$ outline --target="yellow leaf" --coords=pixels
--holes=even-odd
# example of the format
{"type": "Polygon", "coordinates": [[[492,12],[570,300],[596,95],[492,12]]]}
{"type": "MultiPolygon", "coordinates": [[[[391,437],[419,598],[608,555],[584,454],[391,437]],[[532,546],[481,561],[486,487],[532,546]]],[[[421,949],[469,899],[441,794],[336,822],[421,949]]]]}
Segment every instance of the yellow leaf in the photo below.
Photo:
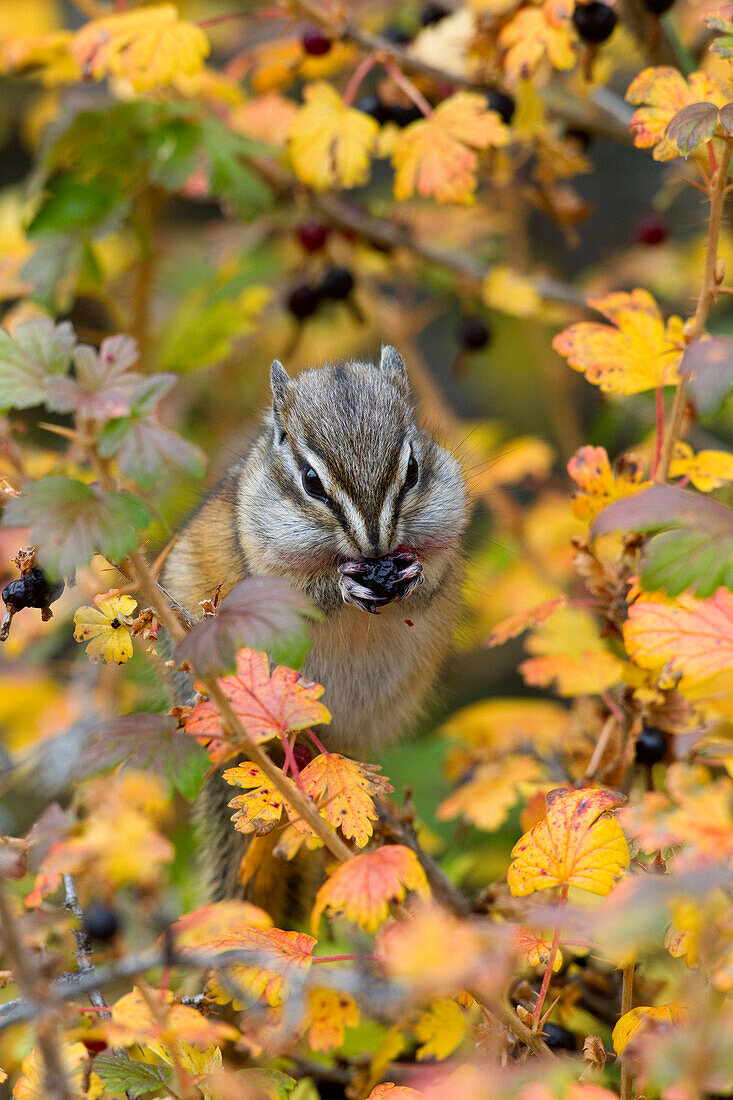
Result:
{"type": "Polygon", "coordinates": [[[236,811],[231,818],[236,830],[245,834],[252,833],[261,836],[273,829],[280,821],[284,805],[283,797],[257,765],[248,761],[239,766],[227,769],[221,777],[232,786],[237,786],[247,789],[246,794],[236,796],[227,805],[236,811]]]}
{"type": "MultiPolygon", "coordinates": [[[[373,821],[377,820],[378,814],[371,796],[387,794],[394,790],[386,778],[377,774],[381,769],[379,765],[371,765],[352,760],[336,753],[322,753],[312,759],[301,773],[301,779],[306,792],[315,802],[322,816],[335,828],[340,828],[347,839],[353,839],[358,847],[365,847],[373,833],[373,821]]],[[[299,831],[311,833],[310,828],[293,814],[288,807],[288,812],[299,831]]]]}
{"type": "Polygon", "coordinates": [[[477,93],[459,92],[444,100],[428,118],[414,122],[405,128],[394,149],[393,162],[396,171],[394,188],[395,198],[401,202],[416,193],[424,197],[433,197],[439,202],[473,203],[477,180],[478,150],[506,145],[510,132],[495,111],[487,109],[485,97],[477,93]]]}
{"type": "Polygon", "coordinates": [[[694,486],[702,492],[709,492],[723,485],[728,481],[733,480],[733,453],[719,450],[705,450],[694,454],[691,447],[679,440],[675,445],[670,471],[670,477],[688,477],[694,486]]]}
{"type": "Polygon", "coordinates": [[[573,45],[577,40],[571,20],[573,5],[566,0],[547,0],[543,5],[522,8],[502,30],[499,36],[499,46],[507,52],[503,62],[506,81],[511,85],[516,84],[520,79],[531,77],[546,58],[556,70],[572,69],[576,62],[576,56],[573,45]]]}
{"type": "MultiPolygon", "coordinates": [[[[86,1090],[84,1090],[86,1072],[89,1066],[89,1053],[82,1042],[62,1043],[60,1050],[62,1065],[74,1088],[75,1095],[86,1100],[93,1100],[105,1094],[105,1082],[96,1074],[92,1073],[86,1090]]],[[[16,1081],[12,1093],[14,1100],[48,1100],[48,1091],[45,1078],[45,1063],[38,1046],[34,1046],[22,1062],[22,1076],[16,1081]]]]}
{"type": "Polygon", "coordinates": [[[679,1002],[671,1002],[657,1007],[641,1006],[632,1009],[621,1017],[613,1029],[612,1040],[614,1049],[618,1055],[622,1054],[627,1045],[635,1038],[640,1031],[655,1025],[673,1025],[684,1021],[688,1015],[687,1007],[679,1002]]]}
{"type": "Polygon", "coordinates": [[[602,447],[584,446],[575,453],[568,463],[568,472],[581,490],[574,494],[572,504],[574,514],[580,519],[589,522],[604,508],[613,501],[633,494],[651,485],[650,481],[642,481],[643,473],[640,463],[631,456],[624,456],[624,460],[617,471],[612,470],[606,450],[602,447]]]}
{"type": "Polygon", "coordinates": [[[364,183],[368,177],[370,164],[369,155],[374,147],[379,127],[375,120],[362,112],[346,106],[338,93],[329,83],[322,81],[305,87],[303,94],[305,101],[291,127],[289,143],[291,162],[296,175],[305,183],[321,191],[335,186],[352,187],[364,183]]]}
{"type": "Polygon", "coordinates": [[[540,770],[537,761],[526,755],[516,755],[479,765],[469,780],[458,787],[454,793],[437,809],[438,820],[448,820],[460,815],[481,830],[494,831],[506,820],[510,810],[521,794],[529,793],[540,776],[540,770]]]}
{"type": "Polygon", "coordinates": [[[482,298],[489,307],[518,317],[527,318],[539,315],[543,301],[531,281],[505,265],[500,264],[493,267],[486,276],[482,289],[482,298]]]}
{"type": "Polygon", "coordinates": [[[559,788],[547,794],[547,815],[517,842],[512,852],[513,861],[506,876],[513,896],[525,896],[539,890],[559,885],[575,886],[594,894],[605,895],[611,890],[617,877],[629,866],[628,846],[618,822],[609,811],[620,804],[620,797],[603,789],[571,791],[559,788]]]}
{"type": "Polygon", "coordinates": [[[700,905],[685,899],[677,899],[672,904],[672,923],[665,936],[665,946],[673,958],[684,957],[686,964],[690,967],[695,966],[698,960],[701,935],[705,926],[710,926],[709,913],[703,912],[700,905]]]}
{"type": "Polygon", "coordinates": [[[0,41],[0,65],[3,70],[19,75],[27,73],[38,74],[43,84],[48,87],[75,82],[81,78],[81,69],[70,53],[70,46],[73,39],[72,33],[63,29],[29,37],[25,36],[11,35],[0,41]]]}
{"type": "MultiPolygon", "coordinates": [[[[312,961],[312,952],[317,940],[307,934],[274,928],[249,926],[241,928],[229,935],[221,938],[218,943],[219,949],[240,948],[251,951],[258,959],[250,964],[233,964],[226,968],[237,987],[254,1000],[261,999],[272,1008],[281,1004],[287,999],[289,980],[295,975],[302,977],[309,971],[312,961]]],[[[244,1001],[237,996],[229,985],[215,975],[210,980],[210,990],[218,1004],[232,1004],[237,1011],[245,1007],[244,1001]]]]}
{"type": "MultiPolygon", "coordinates": [[[[676,142],[665,136],[666,128],[674,116],[684,107],[699,102],[710,102],[719,107],[724,106],[733,97],[733,85],[701,72],[692,73],[686,82],[677,69],[663,66],[644,69],[632,82],[626,93],[627,101],[640,107],[632,117],[629,126],[636,146],[642,148],[654,147],[653,158],[659,161],[667,161],[680,155],[676,142]]],[[[707,154],[703,146],[702,152],[707,161],[707,154]]]]}
{"type": "Polygon", "coordinates": [[[85,76],[98,80],[108,77],[120,77],[129,81],[135,91],[140,92],[171,83],[179,76],[192,76],[200,71],[210,48],[207,37],[197,25],[179,19],[176,7],[170,3],[137,10],[121,12],[89,21],[74,36],[70,45],[71,54],[85,76]]]}
{"type": "Polygon", "coordinates": [[[408,890],[415,891],[424,901],[430,897],[430,889],[423,869],[414,853],[403,845],[387,845],[373,852],[354,856],[332,873],[318,891],[311,919],[312,929],[317,929],[322,913],[327,912],[333,916],[344,916],[367,932],[374,932],[388,916],[390,903],[403,901],[408,890]]]}
{"type": "Polygon", "coordinates": [[[470,983],[484,964],[486,945],[477,926],[435,905],[422,905],[388,925],[379,933],[378,952],[384,959],[384,966],[388,974],[397,981],[410,984],[414,989],[427,996],[447,995],[457,992],[470,983]]]}
{"type": "MultiPolygon", "coordinates": [[[[526,965],[533,967],[547,967],[551,952],[552,940],[542,937],[532,930],[525,927],[517,927],[514,933],[512,942],[526,965]]],[[[558,971],[562,965],[562,952],[557,948],[553,964],[553,972],[558,971]]]]}
{"type": "Polygon", "coordinates": [[[462,1041],[466,1032],[466,1020],[459,1006],[454,1000],[442,998],[431,1001],[429,1012],[422,1012],[414,1028],[415,1035],[422,1045],[417,1049],[416,1056],[419,1061],[429,1059],[444,1060],[458,1048],[462,1041]]]}
{"type": "Polygon", "coordinates": [[[682,352],[682,320],[672,316],[665,325],[657,304],[648,292],[638,288],[629,292],[613,293],[602,299],[590,299],[589,304],[610,319],[612,326],[589,321],[574,324],[555,337],[552,347],[566,358],[571,368],[584,373],[588,381],[598,385],[602,391],[628,395],[679,382],[678,367],[682,352]]]}
{"type": "Polygon", "coordinates": [[[308,1041],[312,1051],[326,1051],[340,1047],[344,1041],[345,1027],[357,1027],[359,1020],[359,1009],[354,999],[350,994],[331,989],[316,988],[308,991],[308,1041]]]}
{"type": "Polygon", "coordinates": [[[701,600],[685,593],[675,599],[649,598],[641,597],[632,603],[623,629],[625,645],[630,658],[640,667],[657,670],[667,665],[670,672],[682,672],[685,683],[698,681],[729,668],[733,662],[733,593],[721,586],[709,599],[701,600]]]}
{"type": "Polygon", "coordinates": [[[192,1007],[174,1003],[173,992],[154,989],[148,989],[149,998],[159,1002],[165,1022],[159,1022],[141,991],[137,988],[130,993],[124,995],[111,1006],[111,1021],[98,1021],[105,1032],[110,1044],[127,1047],[139,1044],[147,1045],[157,1041],[167,1045],[172,1041],[175,1045],[186,1044],[202,1050],[213,1045],[238,1036],[238,1031],[232,1025],[209,1019],[192,1007]]]}
{"type": "Polygon", "coordinates": [[[74,636],[76,641],[89,643],[86,648],[87,655],[92,659],[101,659],[107,662],[124,663],[133,656],[133,646],[131,633],[128,629],[132,621],[131,617],[137,605],[136,601],[129,595],[121,595],[114,589],[103,595],[93,597],[99,611],[89,606],[80,607],[74,614],[75,629],[74,636]]]}
{"type": "Polygon", "coordinates": [[[527,684],[534,686],[548,686],[555,680],[558,693],[564,696],[600,693],[621,680],[624,667],[623,662],[613,655],[598,638],[598,628],[591,615],[580,609],[566,607],[560,609],[533,631],[526,640],[525,647],[532,656],[518,667],[527,684]]]}
{"type": "Polygon", "coordinates": [[[474,703],[456,712],[442,728],[445,735],[450,738],[456,738],[476,748],[489,750],[490,754],[501,753],[523,746],[534,746],[539,752],[557,747],[568,729],[568,712],[559,704],[550,700],[530,699],[497,698],[474,703]]]}

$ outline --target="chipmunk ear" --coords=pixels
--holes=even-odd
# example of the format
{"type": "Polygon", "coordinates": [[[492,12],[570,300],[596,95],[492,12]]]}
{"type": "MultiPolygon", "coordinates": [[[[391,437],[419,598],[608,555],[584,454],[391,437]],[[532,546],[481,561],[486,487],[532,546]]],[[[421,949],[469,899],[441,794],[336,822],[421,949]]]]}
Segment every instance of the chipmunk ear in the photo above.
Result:
{"type": "Polygon", "coordinates": [[[289,375],[279,360],[274,359],[271,365],[270,373],[271,387],[273,400],[272,404],[273,416],[279,436],[283,436],[282,417],[289,388],[292,384],[289,375]]]}
{"type": "Polygon", "coordinates": [[[381,351],[380,368],[383,372],[392,374],[404,384],[408,381],[407,371],[402,357],[394,347],[389,345],[383,345],[381,351]]]}

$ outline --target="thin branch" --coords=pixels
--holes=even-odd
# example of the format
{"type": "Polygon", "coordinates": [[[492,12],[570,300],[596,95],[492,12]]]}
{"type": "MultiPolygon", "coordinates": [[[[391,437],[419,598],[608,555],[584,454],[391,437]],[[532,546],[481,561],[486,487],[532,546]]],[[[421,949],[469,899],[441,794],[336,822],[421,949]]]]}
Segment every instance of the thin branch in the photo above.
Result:
{"type": "MultiPolygon", "coordinates": [[[[621,1016],[631,1010],[633,1003],[633,990],[635,962],[635,958],[622,971],[623,976],[621,1010],[621,1016]]],[[[632,1100],[633,1092],[633,1080],[626,1063],[623,1059],[621,1065],[621,1083],[620,1100],[632,1100]]]]}
{"type": "Polygon", "coordinates": [[[380,804],[378,808],[382,832],[414,852],[423,868],[433,893],[438,900],[442,902],[460,916],[467,916],[474,910],[470,898],[451,882],[435,860],[422,849],[413,829],[401,822],[390,813],[384,805],[380,804]]]}
{"type": "Polygon", "coordinates": [[[476,997],[484,1013],[489,1013],[494,1016],[517,1038],[522,1042],[535,1054],[555,1057],[554,1053],[541,1038],[520,1020],[515,1010],[498,998],[492,998],[481,1000],[480,995],[476,997]]]}
{"type": "MultiPolygon", "coordinates": [[[[75,953],[80,973],[88,973],[94,970],[92,959],[91,944],[88,936],[81,925],[83,918],[83,911],[77,895],[74,879],[71,874],[64,873],[63,878],[65,894],[65,909],[80,921],[80,928],[72,930],[78,948],[75,953]]],[[[89,1000],[94,1007],[104,1009],[108,1007],[99,989],[91,989],[89,993],[89,1000]]]]}

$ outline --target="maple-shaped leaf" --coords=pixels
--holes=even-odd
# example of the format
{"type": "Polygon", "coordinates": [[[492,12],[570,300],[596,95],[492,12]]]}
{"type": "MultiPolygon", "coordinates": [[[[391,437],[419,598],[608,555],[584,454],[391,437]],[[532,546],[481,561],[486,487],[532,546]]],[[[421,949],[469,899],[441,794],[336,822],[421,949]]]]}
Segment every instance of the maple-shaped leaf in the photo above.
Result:
{"type": "MultiPolygon", "coordinates": [[[[99,351],[85,345],[78,345],[73,352],[75,374],[55,378],[49,382],[47,404],[57,412],[74,412],[81,420],[103,420],[127,415],[132,407],[133,395],[144,376],[128,369],[138,360],[139,353],[136,341],[128,336],[118,335],[103,340],[99,351]]],[[[175,383],[175,376],[153,376],[170,378],[169,386],[175,383]]]]}
{"type": "Polygon", "coordinates": [[[146,1045],[153,1041],[175,1037],[175,1042],[189,1044],[200,1049],[238,1037],[239,1032],[232,1025],[209,1019],[192,1007],[174,1003],[172,991],[150,990],[149,997],[158,1000],[165,1015],[164,1027],[157,1019],[139,989],[134,989],[131,993],[125,994],[110,1007],[111,1021],[99,1021],[110,1045],[130,1047],[136,1044],[146,1045]]]}
{"type": "Polygon", "coordinates": [[[488,648],[503,644],[531,627],[539,625],[568,603],[565,594],[549,599],[524,611],[517,612],[507,617],[495,626],[485,640],[484,645],[488,648]]]}
{"type": "Polygon", "coordinates": [[[477,182],[478,150],[505,145],[509,139],[509,130],[496,112],[487,108],[486,98],[478,93],[459,92],[444,100],[428,118],[414,122],[405,128],[395,146],[392,158],[396,172],[394,188],[395,198],[401,202],[416,193],[424,197],[433,197],[439,202],[473,203],[477,182]]]}
{"type": "Polygon", "coordinates": [[[601,299],[589,299],[589,304],[608,318],[612,325],[580,321],[561,332],[553,341],[553,348],[567,359],[572,368],[583,373],[588,381],[598,385],[602,391],[630,395],[677,382],[683,344],[682,319],[672,316],[665,325],[656,302],[647,291],[638,288],[628,292],[613,293],[601,299]]]}
{"type": "Polygon", "coordinates": [[[421,1013],[413,1028],[416,1037],[421,1044],[416,1053],[417,1061],[423,1061],[427,1059],[443,1060],[451,1055],[460,1045],[464,1038],[467,1028],[466,1018],[455,1000],[444,998],[432,1000],[428,1011],[421,1013]]]}
{"type": "Polygon", "coordinates": [[[256,960],[249,964],[234,963],[226,968],[242,994],[242,998],[233,993],[231,987],[214,975],[210,980],[210,988],[217,1004],[232,1004],[236,1010],[246,1007],[244,995],[254,1001],[260,999],[270,1006],[278,1006],[288,997],[289,983],[303,980],[311,966],[313,949],[317,941],[305,933],[269,928],[249,927],[222,938],[220,945],[222,950],[237,948],[251,951],[256,960]]]}
{"type": "Polygon", "coordinates": [[[624,668],[623,662],[612,653],[598,637],[597,625],[589,613],[579,608],[563,607],[532,631],[525,641],[525,648],[532,656],[520,664],[519,669],[526,683],[535,686],[548,686],[555,681],[559,695],[599,694],[621,680],[624,668]]]}
{"type": "MultiPolygon", "coordinates": [[[[86,1100],[96,1100],[104,1095],[104,1084],[100,1077],[90,1070],[90,1062],[89,1053],[83,1042],[59,1041],[59,1054],[64,1076],[66,1094],[75,1098],[82,1097],[86,1100]]],[[[23,1060],[21,1068],[22,1075],[16,1081],[12,1091],[13,1100],[45,1100],[48,1096],[46,1064],[39,1045],[33,1047],[23,1060]]]]}
{"type": "Polygon", "coordinates": [[[574,791],[558,788],[546,795],[547,815],[517,842],[511,853],[513,861],[507,874],[510,891],[517,897],[559,885],[571,885],[599,895],[608,894],[618,877],[629,864],[628,846],[618,821],[609,811],[621,804],[621,797],[607,790],[593,789],[574,791]]]}
{"type": "Polygon", "coordinates": [[[352,995],[333,989],[316,988],[309,991],[307,1012],[308,1026],[308,1043],[312,1051],[326,1051],[338,1048],[343,1044],[346,1027],[356,1027],[359,1022],[359,1008],[352,995]]]}
{"type": "Polygon", "coordinates": [[[666,127],[664,139],[673,142],[682,156],[687,157],[696,151],[700,145],[709,142],[717,129],[719,118],[718,108],[712,103],[706,102],[691,103],[676,113],[666,127]]]}
{"type": "Polygon", "coordinates": [[[704,450],[695,454],[689,444],[679,440],[675,444],[669,473],[672,478],[687,477],[694,486],[702,492],[709,492],[733,480],[733,453],[720,450],[704,450]]]}
{"type": "Polygon", "coordinates": [[[632,603],[624,627],[624,641],[628,654],[635,663],[643,668],[658,669],[666,665],[670,672],[682,672],[686,682],[702,680],[733,665],[733,593],[722,586],[711,598],[700,600],[689,594],[683,594],[672,600],[638,598],[632,603]]]}
{"type": "Polygon", "coordinates": [[[503,754],[520,746],[529,747],[540,753],[555,749],[568,730],[568,712],[556,702],[543,699],[495,698],[474,703],[457,711],[443,726],[443,731],[446,736],[463,742],[487,755],[503,754]]]}
{"type": "Polygon", "coordinates": [[[264,910],[248,902],[236,899],[211,903],[185,914],[170,927],[177,950],[181,952],[198,951],[206,953],[226,950],[236,938],[247,933],[253,927],[271,927],[272,919],[264,910]]]}
{"type": "Polygon", "coordinates": [[[332,873],[318,891],[311,919],[312,928],[317,930],[322,914],[326,912],[333,916],[344,916],[367,932],[374,932],[389,914],[389,903],[403,901],[407,890],[414,890],[424,901],[430,897],[430,890],[425,873],[414,852],[402,845],[387,845],[373,852],[354,856],[332,873]]]}
{"type": "MultiPolygon", "coordinates": [[[[365,847],[373,833],[373,822],[379,818],[372,797],[387,794],[395,790],[386,778],[377,774],[381,770],[380,766],[358,762],[335,753],[321,753],[310,761],[300,774],[303,787],[315,802],[322,816],[335,828],[340,828],[347,839],[353,839],[358,847],[365,847]]],[[[296,826],[300,825],[310,832],[304,822],[297,821],[296,826]]],[[[291,819],[295,818],[294,813],[288,809],[291,819]]]]}
{"type": "Polygon", "coordinates": [[[574,514],[581,520],[590,521],[604,508],[613,501],[631,495],[649,486],[651,482],[643,480],[643,471],[640,463],[629,455],[615,472],[612,468],[605,448],[587,445],[580,448],[568,462],[568,472],[581,491],[574,493],[572,504],[574,514]]]}
{"type": "Polygon", "coordinates": [[[190,662],[201,676],[230,672],[235,667],[237,652],[244,646],[268,652],[273,660],[290,666],[297,664],[308,644],[307,619],[318,619],[320,614],[305,593],[291,586],[283,577],[247,577],[234,587],[217,607],[215,615],[206,617],[191,630],[175,650],[176,663],[190,662]]]}
{"type": "MultiPolygon", "coordinates": [[[[512,938],[512,944],[526,965],[532,967],[547,967],[550,958],[552,945],[552,938],[544,938],[531,929],[519,925],[514,931],[512,938]]],[[[559,971],[562,965],[562,951],[556,949],[553,965],[553,971],[559,971]]]]}
{"type": "Polygon", "coordinates": [[[235,811],[231,818],[236,830],[244,834],[253,833],[259,837],[269,832],[280,822],[285,804],[283,796],[257,765],[251,762],[246,762],[241,765],[226,770],[222,777],[228,784],[244,788],[247,793],[235,796],[227,805],[235,811]]]}
{"type": "Polygon", "coordinates": [[[670,1027],[689,1018],[689,1009],[682,1002],[671,1002],[657,1007],[649,1006],[638,1006],[623,1014],[614,1027],[612,1035],[613,1046],[617,1055],[622,1054],[627,1045],[642,1031],[661,1025],[670,1027]]]}
{"type": "Polygon", "coordinates": [[[507,83],[512,86],[532,75],[546,57],[555,69],[564,70],[573,68],[577,59],[574,46],[578,39],[571,20],[573,5],[566,0],[547,0],[542,6],[521,8],[504,27],[499,36],[499,45],[506,53],[503,63],[507,83]]]}
{"type": "Polygon", "coordinates": [[[25,488],[21,496],[10,500],[5,506],[3,517],[6,527],[31,527],[31,540],[38,548],[38,560],[50,574],[57,577],[70,575],[78,567],[87,565],[96,552],[115,561],[121,559],[139,544],[139,532],[150,521],[150,512],[139,498],[126,491],[108,492],[63,476],[50,476],[31,483],[25,488]]]}
{"type": "Polygon", "coordinates": [[[34,318],[16,326],[12,335],[0,326],[0,408],[27,408],[46,402],[49,386],[53,380],[67,373],[76,341],[73,328],[68,321],[55,326],[49,318],[34,318]]]}
{"type": "Polygon", "coordinates": [[[449,820],[459,815],[480,829],[493,832],[506,820],[510,810],[522,793],[529,794],[541,776],[537,761],[526,755],[509,755],[501,760],[480,764],[465,783],[461,784],[439,807],[437,814],[439,820],[449,820]]]}
{"type": "Polygon", "coordinates": [[[304,103],[291,126],[289,142],[290,157],[295,173],[302,181],[318,190],[324,190],[334,186],[350,188],[365,182],[369,174],[370,158],[379,129],[378,123],[370,116],[346,105],[334,87],[324,80],[306,86],[303,93],[304,103]]]}
{"type": "MultiPolygon", "coordinates": [[[[217,681],[251,739],[260,744],[290,731],[330,722],[330,713],[318,700],[323,693],[323,686],[303,680],[297,671],[279,665],[270,674],[267,655],[244,647],[238,654],[235,674],[217,681]]],[[[213,700],[196,703],[185,727],[187,733],[202,742],[214,763],[221,763],[240,752],[242,747],[237,745],[226,732],[222,718],[213,700]]]]}
{"type": "Polygon", "coordinates": [[[94,1071],[103,1081],[109,1092],[125,1094],[133,1100],[154,1091],[158,1092],[167,1090],[168,1077],[160,1067],[109,1054],[102,1054],[94,1057],[94,1071]]]}
{"type": "Polygon", "coordinates": [[[100,434],[98,446],[101,454],[106,457],[115,456],[121,473],[145,488],[151,488],[160,477],[165,465],[178,465],[196,478],[203,474],[205,459],[200,449],[160,424],[154,409],[160,400],[176,381],[175,375],[157,374],[143,380],[130,395],[130,402],[126,411],[108,423],[100,434]]]}
{"type": "Polygon", "coordinates": [[[137,11],[121,12],[90,20],[74,36],[70,44],[70,53],[86,78],[100,80],[106,77],[121,77],[128,81],[136,92],[142,92],[158,86],[170,84],[180,75],[191,76],[199,72],[210,49],[208,39],[200,27],[179,18],[176,7],[171,4],[160,4],[137,11]]]}
{"type": "Polygon", "coordinates": [[[650,590],[662,590],[674,597],[689,588],[700,598],[709,597],[721,584],[733,589],[733,510],[717,500],[673,486],[655,485],[632,497],[614,502],[601,512],[592,525],[591,534],[596,537],[618,531],[661,532],[645,540],[640,561],[640,574],[643,587],[650,590]]]}
{"type": "Polygon", "coordinates": [[[642,148],[654,148],[653,158],[660,161],[666,161],[681,155],[676,143],[666,132],[669,125],[679,112],[693,104],[708,103],[722,108],[733,96],[733,85],[701,72],[693,72],[686,81],[676,68],[663,66],[644,69],[631,83],[626,94],[627,101],[638,107],[629,124],[636,146],[642,148]]]}

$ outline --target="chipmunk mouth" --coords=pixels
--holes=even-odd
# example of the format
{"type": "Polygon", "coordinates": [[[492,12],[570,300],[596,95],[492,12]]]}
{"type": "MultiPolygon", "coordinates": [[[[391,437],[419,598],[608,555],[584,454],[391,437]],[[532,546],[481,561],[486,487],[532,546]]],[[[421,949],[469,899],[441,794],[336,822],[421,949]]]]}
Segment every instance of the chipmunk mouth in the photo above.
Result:
{"type": "Polygon", "coordinates": [[[379,614],[379,609],[396,600],[403,600],[424,580],[422,563],[412,551],[401,549],[379,558],[348,561],[338,566],[340,589],[344,602],[353,604],[372,614],[379,614]]]}

